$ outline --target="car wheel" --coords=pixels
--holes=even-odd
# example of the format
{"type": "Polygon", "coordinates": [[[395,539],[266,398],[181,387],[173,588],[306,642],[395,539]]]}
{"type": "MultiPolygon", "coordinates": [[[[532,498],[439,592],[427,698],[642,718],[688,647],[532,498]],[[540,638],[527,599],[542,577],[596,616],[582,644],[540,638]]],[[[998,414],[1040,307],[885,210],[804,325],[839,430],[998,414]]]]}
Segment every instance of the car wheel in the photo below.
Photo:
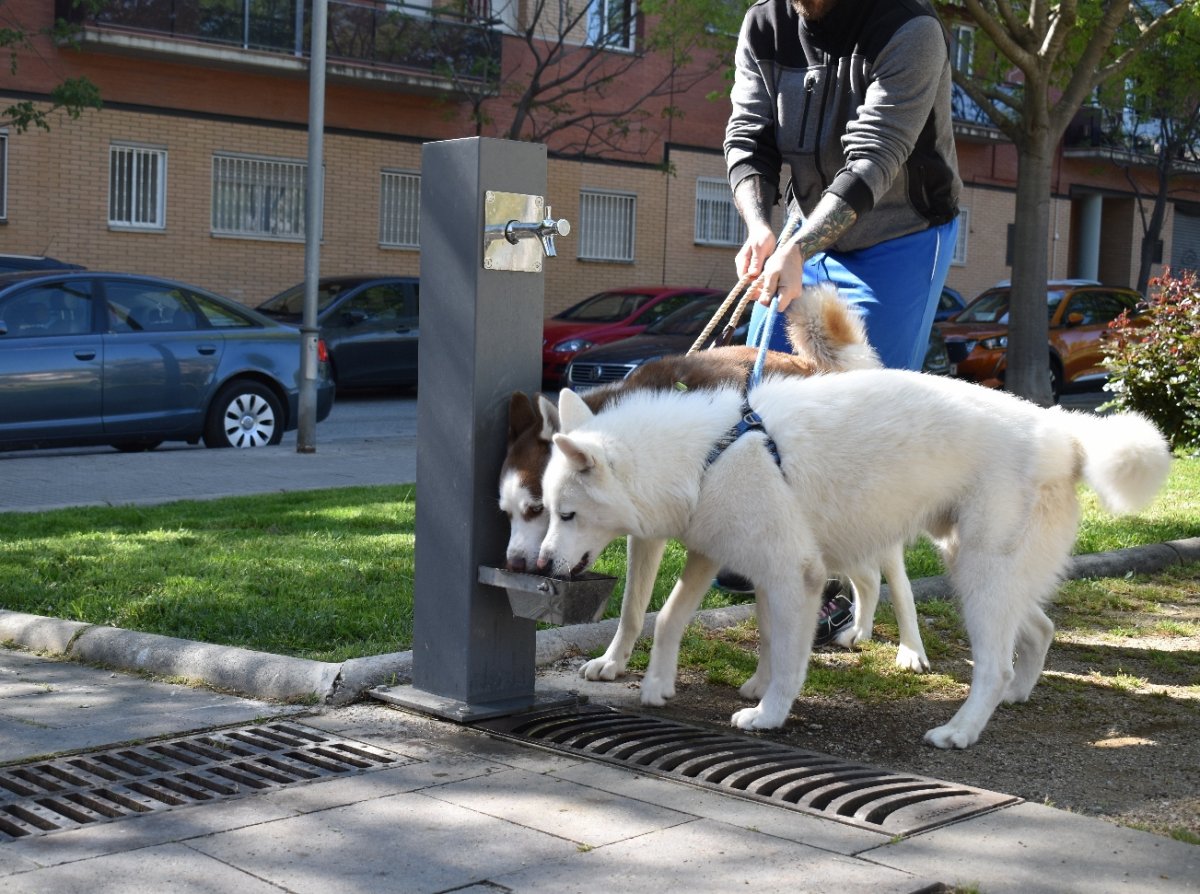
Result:
{"type": "Polygon", "coordinates": [[[154,449],[159,446],[162,442],[157,440],[134,440],[130,441],[113,442],[112,446],[118,451],[131,453],[149,451],[154,449]]]}
{"type": "Polygon", "coordinates": [[[281,442],[284,428],[282,405],[272,390],[263,384],[247,380],[238,380],[228,384],[220,390],[211,407],[204,432],[205,446],[212,448],[236,447],[243,448],[277,445],[281,442]]]}
{"type": "Polygon", "coordinates": [[[1061,367],[1058,361],[1052,357],[1050,361],[1050,388],[1052,400],[1054,404],[1058,403],[1061,396],[1063,375],[1061,367]]]}

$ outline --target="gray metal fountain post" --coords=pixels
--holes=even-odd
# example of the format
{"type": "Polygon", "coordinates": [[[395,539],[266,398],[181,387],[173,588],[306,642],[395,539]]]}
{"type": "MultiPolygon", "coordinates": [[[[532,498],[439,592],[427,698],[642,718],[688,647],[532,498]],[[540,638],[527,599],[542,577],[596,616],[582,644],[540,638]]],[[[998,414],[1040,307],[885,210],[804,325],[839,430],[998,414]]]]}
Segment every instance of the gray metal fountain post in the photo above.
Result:
{"type": "Polygon", "coordinates": [[[525,709],[534,703],[535,622],[513,616],[503,590],[478,582],[480,565],[502,565],[508,529],[497,509],[497,474],[505,451],[509,397],[514,390],[532,391],[540,387],[544,259],[554,256],[554,236],[569,233],[567,222],[552,219],[545,201],[547,155],[544,145],[478,138],[429,143],[423,147],[420,227],[421,269],[413,685],[374,693],[385,700],[464,722],[525,709]]]}

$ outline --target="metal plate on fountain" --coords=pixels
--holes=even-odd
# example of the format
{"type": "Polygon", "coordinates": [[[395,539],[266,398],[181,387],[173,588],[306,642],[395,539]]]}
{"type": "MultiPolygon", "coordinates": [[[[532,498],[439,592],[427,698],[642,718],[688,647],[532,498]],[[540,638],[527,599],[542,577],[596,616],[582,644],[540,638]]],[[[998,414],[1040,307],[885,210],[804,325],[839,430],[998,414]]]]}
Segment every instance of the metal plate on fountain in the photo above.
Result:
{"type": "Polygon", "coordinates": [[[616,578],[589,572],[570,579],[562,579],[509,571],[489,566],[480,566],[478,579],[482,583],[506,589],[514,616],[560,626],[595,622],[601,618],[615,585],[616,578]]]}

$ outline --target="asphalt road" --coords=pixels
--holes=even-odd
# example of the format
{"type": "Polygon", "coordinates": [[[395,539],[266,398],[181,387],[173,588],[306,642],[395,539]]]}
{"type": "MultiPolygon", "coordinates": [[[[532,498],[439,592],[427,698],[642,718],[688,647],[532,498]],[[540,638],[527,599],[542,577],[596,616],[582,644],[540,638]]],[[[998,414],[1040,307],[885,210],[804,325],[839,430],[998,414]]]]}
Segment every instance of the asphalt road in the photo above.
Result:
{"type": "Polygon", "coordinates": [[[106,446],[0,453],[0,511],[35,511],[73,506],[141,504],[320,488],[415,482],[416,473],[416,435],[417,399],[412,395],[372,394],[339,395],[330,416],[316,426],[315,453],[297,453],[295,432],[287,433],[279,447],[243,450],[206,448],[171,442],[144,453],[122,453],[106,446]]]}

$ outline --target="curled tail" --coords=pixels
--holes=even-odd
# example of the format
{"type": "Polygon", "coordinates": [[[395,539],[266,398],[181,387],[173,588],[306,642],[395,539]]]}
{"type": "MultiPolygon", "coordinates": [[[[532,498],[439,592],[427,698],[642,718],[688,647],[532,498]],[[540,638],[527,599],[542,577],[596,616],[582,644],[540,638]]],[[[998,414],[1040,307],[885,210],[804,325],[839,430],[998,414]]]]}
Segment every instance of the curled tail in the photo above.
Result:
{"type": "Polygon", "coordinates": [[[1170,471],[1171,453],[1167,442],[1159,430],[1145,417],[1135,411],[1107,416],[1096,416],[1084,413],[1068,413],[1073,433],[1083,450],[1082,477],[1095,492],[1106,510],[1114,514],[1128,514],[1140,511],[1155,497],[1170,471]]]}
{"type": "Polygon", "coordinates": [[[796,354],[809,360],[815,369],[830,372],[878,368],[883,365],[874,349],[868,344],[862,317],[846,302],[840,298],[835,287],[829,283],[804,289],[800,297],[791,303],[786,312],[788,334],[796,354]]]}

